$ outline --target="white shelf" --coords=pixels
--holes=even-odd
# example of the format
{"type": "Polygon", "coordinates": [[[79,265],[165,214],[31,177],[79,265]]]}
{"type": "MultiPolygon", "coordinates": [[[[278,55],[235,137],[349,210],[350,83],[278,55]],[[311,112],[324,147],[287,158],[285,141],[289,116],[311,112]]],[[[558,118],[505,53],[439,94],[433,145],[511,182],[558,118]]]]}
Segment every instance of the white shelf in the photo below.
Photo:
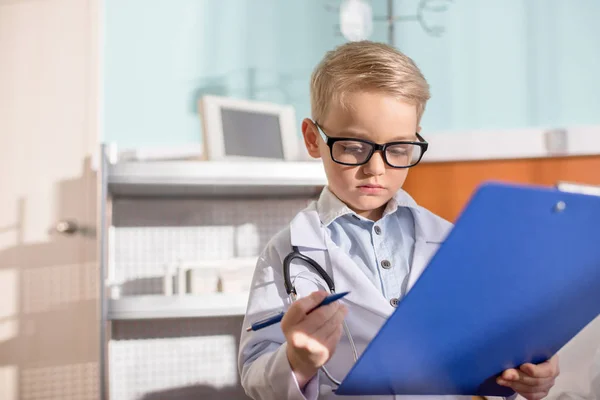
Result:
{"type": "Polygon", "coordinates": [[[125,162],[111,165],[108,176],[108,185],[110,193],[117,196],[192,196],[196,195],[213,196],[282,196],[317,195],[326,183],[326,178],[321,163],[312,161],[295,162],[273,161],[231,161],[225,162],[193,161],[165,161],[163,162],[125,162]]]}
{"type": "Polygon", "coordinates": [[[215,293],[200,295],[176,295],[170,296],[156,295],[134,296],[108,300],[108,320],[127,320],[204,317],[238,316],[245,315],[248,293],[215,293]]]}

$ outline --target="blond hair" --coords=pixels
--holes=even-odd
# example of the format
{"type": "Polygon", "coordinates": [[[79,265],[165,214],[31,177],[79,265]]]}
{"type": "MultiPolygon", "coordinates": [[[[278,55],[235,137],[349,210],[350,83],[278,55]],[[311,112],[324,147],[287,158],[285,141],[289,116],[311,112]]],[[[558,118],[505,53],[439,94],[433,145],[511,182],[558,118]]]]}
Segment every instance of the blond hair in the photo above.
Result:
{"type": "Polygon", "coordinates": [[[311,108],[312,116],[315,121],[323,120],[327,114],[330,105],[335,102],[346,108],[344,98],[346,94],[359,91],[374,91],[393,96],[416,106],[418,120],[420,120],[425,108],[426,102],[430,97],[429,86],[423,75],[412,59],[392,47],[385,44],[368,41],[346,43],[327,53],[320,63],[316,67],[311,78],[310,88],[311,108]]]}

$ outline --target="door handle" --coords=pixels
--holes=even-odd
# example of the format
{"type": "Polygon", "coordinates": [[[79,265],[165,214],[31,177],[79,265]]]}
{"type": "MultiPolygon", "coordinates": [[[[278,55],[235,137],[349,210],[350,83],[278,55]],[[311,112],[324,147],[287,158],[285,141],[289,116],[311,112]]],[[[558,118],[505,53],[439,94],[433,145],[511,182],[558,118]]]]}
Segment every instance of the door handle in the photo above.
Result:
{"type": "Polygon", "coordinates": [[[80,228],[77,222],[72,220],[63,220],[58,222],[55,226],[55,231],[61,234],[66,235],[73,235],[79,231],[80,231],[80,228]]]}
{"type": "Polygon", "coordinates": [[[70,220],[66,219],[58,222],[52,227],[49,230],[49,234],[60,234],[64,236],[72,236],[77,235],[90,238],[96,238],[96,230],[94,226],[81,225],[77,220],[70,220]]]}

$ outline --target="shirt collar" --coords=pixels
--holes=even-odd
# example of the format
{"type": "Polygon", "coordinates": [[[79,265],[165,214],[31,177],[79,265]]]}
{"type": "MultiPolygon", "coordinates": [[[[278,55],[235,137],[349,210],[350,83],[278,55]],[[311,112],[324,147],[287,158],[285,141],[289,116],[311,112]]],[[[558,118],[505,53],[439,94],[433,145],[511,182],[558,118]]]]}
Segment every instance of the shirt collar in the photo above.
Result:
{"type": "MultiPolygon", "coordinates": [[[[327,187],[325,187],[322,192],[317,202],[317,212],[322,223],[327,226],[340,217],[347,215],[352,215],[356,216],[360,219],[365,219],[359,216],[344,203],[327,187]]],[[[389,201],[384,211],[383,216],[384,217],[397,211],[398,209],[403,207],[418,210],[417,202],[406,192],[401,188],[389,201]]]]}

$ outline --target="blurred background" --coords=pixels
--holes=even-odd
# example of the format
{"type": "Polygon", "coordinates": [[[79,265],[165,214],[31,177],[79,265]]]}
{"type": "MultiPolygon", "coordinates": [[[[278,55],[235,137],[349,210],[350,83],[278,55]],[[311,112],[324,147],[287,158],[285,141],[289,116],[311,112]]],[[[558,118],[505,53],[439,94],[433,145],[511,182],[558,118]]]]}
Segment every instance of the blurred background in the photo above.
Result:
{"type": "MultiPolygon", "coordinates": [[[[249,281],[258,252],[297,212],[316,197],[326,181],[320,163],[308,160],[301,147],[300,121],[310,116],[309,81],[312,70],[328,49],[359,37],[391,44],[413,58],[431,85],[432,98],[427,106],[421,132],[431,145],[422,163],[412,171],[404,188],[422,205],[453,222],[478,184],[490,179],[549,186],[564,181],[600,186],[600,23],[599,0],[174,0],[0,0],[0,399],[244,399],[235,361],[249,281]],[[239,144],[248,136],[279,144],[271,148],[249,149],[239,144]],[[263,115],[264,119],[250,120],[248,114],[263,115]]],[[[595,321],[561,351],[562,374],[550,398],[600,399],[600,322],[595,321]]]]}

